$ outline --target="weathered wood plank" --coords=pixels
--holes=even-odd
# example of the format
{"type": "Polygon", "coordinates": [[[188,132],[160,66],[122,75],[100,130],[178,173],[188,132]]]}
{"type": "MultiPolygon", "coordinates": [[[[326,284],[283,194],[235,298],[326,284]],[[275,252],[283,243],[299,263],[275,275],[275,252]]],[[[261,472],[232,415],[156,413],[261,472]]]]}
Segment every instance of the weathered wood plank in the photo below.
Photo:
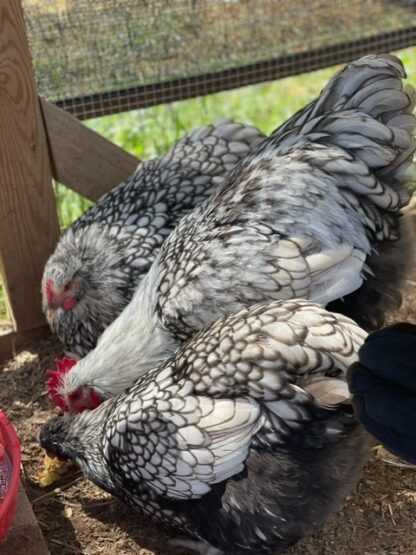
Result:
{"type": "Polygon", "coordinates": [[[20,487],[18,504],[12,526],[4,542],[1,546],[1,555],[49,555],[50,552],[44,539],[32,508],[21,483],[20,487]]]}
{"type": "Polygon", "coordinates": [[[40,283],[44,265],[59,236],[59,228],[53,191],[48,151],[27,41],[21,2],[13,0],[0,0],[0,210],[0,251],[3,261],[2,277],[8,297],[14,328],[18,332],[42,326],[45,322],[40,306],[40,283]]]}
{"type": "Polygon", "coordinates": [[[0,361],[14,357],[17,350],[21,348],[30,341],[36,341],[43,338],[47,338],[51,333],[49,326],[45,325],[40,327],[20,332],[13,331],[12,326],[2,326],[0,322],[0,361]]]}
{"type": "Polygon", "coordinates": [[[107,192],[130,176],[141,161],[87,127],[68,113],[41,98],[41,103],[48,140],[53,175],[56,180],[75,191],[92,200],[96,200],[103,194],[107,192]]]}

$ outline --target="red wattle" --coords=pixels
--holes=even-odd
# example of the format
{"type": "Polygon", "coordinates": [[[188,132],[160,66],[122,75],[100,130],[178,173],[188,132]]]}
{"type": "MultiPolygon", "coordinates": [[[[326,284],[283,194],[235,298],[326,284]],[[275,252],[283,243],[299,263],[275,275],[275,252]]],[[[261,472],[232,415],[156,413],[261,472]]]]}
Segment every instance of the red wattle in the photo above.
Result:
{"type": "Polygon", "coordinates": [[[93,409],[97,408],[103,401],[103,399],[96,393],[94,389],[91,389],[90,392],[90,397],[91,407],[89,408],[93,409]]]}
{"type": "Polygon", "coordinates": [[[74,308],[76,306],[77,302],[74,298],[70,297],[63,300],[62,304],[62,308],[65,310],[69,310],[74,308]]]}

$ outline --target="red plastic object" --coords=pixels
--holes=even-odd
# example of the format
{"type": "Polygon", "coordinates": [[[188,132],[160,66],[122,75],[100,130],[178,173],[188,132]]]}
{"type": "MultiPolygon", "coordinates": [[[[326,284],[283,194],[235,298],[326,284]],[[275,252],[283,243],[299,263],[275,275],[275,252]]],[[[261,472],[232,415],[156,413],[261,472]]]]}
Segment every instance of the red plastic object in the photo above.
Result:
{"type": "Polygon", "coordinates": [[[4,456],[8,458],[11,463],[11,475],[9,478],[8,488],[5,497],[0,502],[0,543],[3,541],[11,525],[16,508],[18,496],[20,479],[21,452],[20,443],[16,433],[12,425],[5,415],[0,410],[0,443],[4,446],[5,450],[4,456]]]}

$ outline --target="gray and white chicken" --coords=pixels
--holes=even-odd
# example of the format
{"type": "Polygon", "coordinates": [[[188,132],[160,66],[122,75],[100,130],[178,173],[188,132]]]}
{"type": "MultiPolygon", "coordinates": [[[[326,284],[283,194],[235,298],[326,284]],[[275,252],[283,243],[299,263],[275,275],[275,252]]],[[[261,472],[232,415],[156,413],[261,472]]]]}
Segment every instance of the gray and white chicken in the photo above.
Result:
{"type": "Polygon", "coordinates": [[[230,555],[279,553],[319,525],[339,506],[354,486],[368,454],[369,439],[353,418],[345,376],[367,334],[351,320],[305,300],[289,300],[257,305],[215,322],[184,343],[172,357],[140,378],[129,389],[91,411],[55,419],[43,425],[40,436],[41,447],[59,458],[74,460],[88,478],[123,501],[194,536],[195,540],[172,542],[209,555],[224,553],[230,555]]]}
{"type": "Polygon", "coordinates": [[[103,330],[115,319],[130,300],[136,287],[153,262],[163,242],[183,215],[208,198],[240,160],[259,144],[264,136],[257,128],[227,120],[195,130],[180,141],[164,156],[141,163],[129,179],[104,196],[66,230],[46,265],[42,282],[42,294],[43,308],[52,329],[63,342],[68,353],[77,357],[85,356],[95,345],[103,330]]]}
{"type": "Polygon", "coordinates": [[[54,397],[71,410],[88,407],[91,393],[104,399],[119,393],[144,372],[162,362],[187,338],[210,322],[258,302],[303,297],[333,308],[350,316],[367,329],[381,325],[386,310],[400,301],[400,290],[411,255],[407,234],[403,229],[400,209],[408,202],[410,195],[406,188],[407,174],[415,148],[413,137],[416,119],[412,114],[414,89],[402,90],[404,71],[401,63],[394,55],[365,56],[348,65],[331,80],[318,98],[277,130],[237,166],[209,200],[184,217],[166,241],[145,278],[141,282],[131,302],[101,337],[96,348],[75,366],[60,376],[54,397]]]}

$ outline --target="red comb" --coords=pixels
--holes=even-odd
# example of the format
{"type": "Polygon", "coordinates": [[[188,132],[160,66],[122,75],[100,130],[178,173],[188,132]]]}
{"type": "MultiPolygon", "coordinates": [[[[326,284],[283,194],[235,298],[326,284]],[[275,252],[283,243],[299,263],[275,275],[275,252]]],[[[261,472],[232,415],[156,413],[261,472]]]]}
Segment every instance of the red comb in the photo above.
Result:
{"type": "Polygon", "coordinates": [[[62,381],[62,377],[75,365],[77,364],[77,360],[73,358],[66,358],[62,359],[56,359],[57,370],[48,370],[48,379],[46,383],[49,395],[56,406],[57,406],[66,412],[69,408],[62,396],[58,391],[58,389],[62,381]]]}

